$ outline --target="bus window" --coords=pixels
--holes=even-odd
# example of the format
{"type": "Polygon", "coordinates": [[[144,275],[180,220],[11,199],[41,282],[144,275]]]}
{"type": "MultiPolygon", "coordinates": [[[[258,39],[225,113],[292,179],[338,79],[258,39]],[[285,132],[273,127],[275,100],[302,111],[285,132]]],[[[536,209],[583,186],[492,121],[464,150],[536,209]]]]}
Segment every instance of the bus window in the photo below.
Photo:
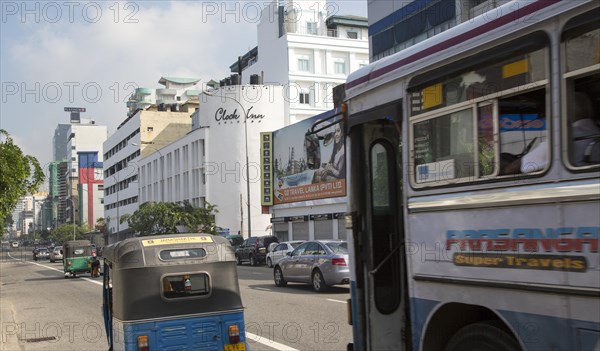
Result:
{"type": "Polygon", "coordinates": [[[563,38],[566,55],[566,109],[566,117],[568,157],[568,163],[574,168],[596,168],[600,163],[600,72],[600,28],[593,29],[585,28],[572,30],[563,38]]]}
{"type": "Polygon", "coordinates": [[[548,163],[549,147],[547,141],[547,130],[545,108],[545,90],[540,89],[534,91],[505,98],[499,100],[500,163],[500,175],[536,172],[545,169],[548,163]]]}
{"type": "Polygon", "coordinates": [[[459,64],[452,64],[414,78],[409,85],[411,135],[410,142],[411,157],[415,168],[413,182],[418,187],[443,185],[460,182],[468,182],[515,174],[525,174],[542,171],[548,168],[550,148],[548,141],[548,125],[546,120],[548,60],[547,37],[537,34],[468,59],[474,66],[465,68],[464,60],[459,64]]]}

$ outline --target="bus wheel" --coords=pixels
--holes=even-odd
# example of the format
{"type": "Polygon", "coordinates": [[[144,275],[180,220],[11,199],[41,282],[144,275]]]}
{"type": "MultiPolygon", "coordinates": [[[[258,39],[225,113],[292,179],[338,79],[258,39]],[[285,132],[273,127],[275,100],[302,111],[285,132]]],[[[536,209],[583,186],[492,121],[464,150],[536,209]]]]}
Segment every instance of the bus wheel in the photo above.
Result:
{"type": "Polygon", "coordinates": [[[322,292],[327,290],[327,286],[325,282],[324,278],[320,270],[317,269],[313,272],[312,277],[312,283],[314,290],[318,292],[322,292]]]}
{"type": "Polygon", "coordinates": [[[494,326],[494,321],[490,322],[483,322],[471,324],[464,327],[454,334],[446,346],[445,351],[476,350],[502,351],[509,350],[521,350],[521,348],[516,340],[509,334],[498,327],[494,326]]]}
{"type": "Polygon", "coordinates": [[[283,274],[280,267],[278,266],[276,266],[274,270],[274,281],[276,286],[281,287],[285,287],[287,284],[283,276],[283,274]]]}

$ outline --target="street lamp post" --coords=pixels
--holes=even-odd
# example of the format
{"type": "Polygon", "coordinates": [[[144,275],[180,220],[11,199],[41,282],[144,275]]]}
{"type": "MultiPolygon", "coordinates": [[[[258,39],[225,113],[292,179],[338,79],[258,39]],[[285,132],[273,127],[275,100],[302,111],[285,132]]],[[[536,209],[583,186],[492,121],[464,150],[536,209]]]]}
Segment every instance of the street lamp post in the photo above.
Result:
{"type": "MultiPolygon", "coordinates": [[[[75,214],[75,205],[74,201],[72,197],[72,190],[71,192],[71,197],[65,197],[65,201],[66,200],[71,202],[71,218],[73,225],[73,240],[76,240],[76,233],[75,214]]],[[[67,170],[64,175],[65,177],[69,175],[69,179],[71,179],[70,174],[71,174],[70,170],[67,170]]],[[[72,185],[68,186],[72,189],[72,185]]]]}
{"type": "Polygon", "coordinates": [[[73,240],[76,240],[76,233],[75,214],[75,207],[74,200],[71,198],[64,198],[67,200],[71,202],[71,210],[72,216],[71,216],[73,224],[73,240]]]}
{"type": "MultiPolygon", "coordinates": [[[[249,165],[248,142],[248,132],[247,128],[248,124],[248,115],[246,110],[243,106],[238,100],[234,98],[229,96],[221,95],[221,97],[226,98],[232,100],[237,103],[240,107],[244,114],[244,122],[245,144],[246,173],[247,201],[247,207],[248,219],[247,223],[248,237],[251,237],[251,213],[250,190],[249,165]]],[[[206,91],[202,91],[202,94],[213,97],[216,96],[206,91]]]]}

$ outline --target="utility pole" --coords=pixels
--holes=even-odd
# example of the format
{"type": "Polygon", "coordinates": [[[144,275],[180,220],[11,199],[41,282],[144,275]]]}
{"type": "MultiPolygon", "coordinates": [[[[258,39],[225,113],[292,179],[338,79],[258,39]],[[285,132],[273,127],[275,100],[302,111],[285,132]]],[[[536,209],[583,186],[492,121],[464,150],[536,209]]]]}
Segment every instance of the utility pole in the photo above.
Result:
{"type": "Polygon", "coordinates": [[[244,230],[243,211],[243,206],[242,195],[240,192],[240,221],[241,219],[240,228],[240,233],[243,237],[244,230]]]}

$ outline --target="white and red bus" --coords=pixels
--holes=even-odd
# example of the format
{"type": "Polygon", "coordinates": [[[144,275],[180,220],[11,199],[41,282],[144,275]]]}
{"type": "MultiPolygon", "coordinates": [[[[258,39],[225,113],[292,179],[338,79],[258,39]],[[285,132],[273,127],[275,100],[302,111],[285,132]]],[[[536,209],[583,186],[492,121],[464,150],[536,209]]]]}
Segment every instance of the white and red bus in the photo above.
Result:
{"type": "Polygon", "coordinates": [[[348,240],[351,256],[351,320],[355,350],[600,350],[600,258],[598,247],[600,232],[600,97],[600,0],[516,0],[352,73],[346,83],[347,122],[345,128],[349,183],[348,240]]]}

